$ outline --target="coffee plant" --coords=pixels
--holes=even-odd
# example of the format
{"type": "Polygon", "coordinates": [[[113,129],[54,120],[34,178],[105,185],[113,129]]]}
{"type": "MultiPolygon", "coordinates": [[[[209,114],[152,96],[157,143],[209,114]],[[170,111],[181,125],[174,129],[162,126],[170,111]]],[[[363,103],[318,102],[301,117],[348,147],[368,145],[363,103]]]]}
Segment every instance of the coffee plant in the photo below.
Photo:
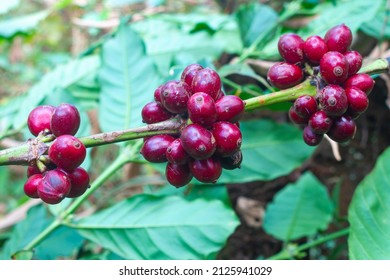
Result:
{"type": "MultiPolygon", "coordinates": [[[[390,37],[385,11],[386,1],[288,1],[266,5],[247,1],[217,1],[202,5],[184,1],[176,13],[177,3],[145,1],[140,5],[124,2],[126,14],[122,14],[108,32],[106,24],[111,22],[91,6],[62,1],[39,12],[0,21],[0,34],[5,51],[33,41],[41,53],[40,63],[47,54],[41,39],[55,40],[43,31],[54,22],[69,20],[64,15],[73,13],[100,16],[97,21],[75,21],[72,31],[90,43],[70,57],[51,63],[50,70],[35,61],[34,83],[24,94],[16,95],[5,89],[1,96],[0,205],[0,259],[326,259],[389,259],[390,184],[389,173],[390,150],[386,139],[390,52],[383,49],[390,37]]],[[[18,73],[10,81],[20,83],[27,68],[17,69],[11,58],[4,56],[0,66],[3,74],[18,73]]],[[[52,53],[67,52],[64,33],[52,53]]],[[[9,4],[0,4],[0,13],[21,9],[9,4]]],[[[104,3],[105,12],[113,11],[118,7],[104,3]]]]}

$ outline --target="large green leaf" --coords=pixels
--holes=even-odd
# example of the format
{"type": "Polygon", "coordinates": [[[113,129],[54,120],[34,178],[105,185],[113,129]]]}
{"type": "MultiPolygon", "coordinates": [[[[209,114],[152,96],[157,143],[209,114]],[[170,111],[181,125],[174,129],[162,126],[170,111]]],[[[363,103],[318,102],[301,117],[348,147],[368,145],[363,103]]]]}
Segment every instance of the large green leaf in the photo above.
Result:
{"type": "Polygon", "coordinates": [[[20,0],[8,0],[6,1],[1,1],[0,4],[0,14],[4,14],[11,10],[15,8],[20,4],[20,0]]]}
{"type": "Polygon", "coordinates": [[[218,200],[207,200],[199,199],[190,201],[178,196],[156,196],[141,194],[123,201],[110,208],[83,219],[75,225],[83,236],[99,244],[126,259],[204,259],[215,255],[225,243],[227,238],[234,230],[238,223],[238,219],[232,209],[218,200]]]}
{"type": "Polygon", "coordinates": [[[325,187],[310,173],[305,173],[296,183],[288,185],[276,194],[273,202],[268,205],[266,211],[264,219],[264,228],[266,232],[284,241],[288,241],[315,234],[318,230],[322,230],[326,229],[332,217],[333,209],[333,205],[325,187]]]}
{"type": "Polygon", "coordinates": [[[390,15],[390,7],[386,7],[388,1],[382,1],[381,0],[382,4],[376,16],[370,20],[366,21],[361,27],[361,30],[371,36],[378,39],[390,39],[390,25],[388,22],[388,18],[390,15]]]}
{"type": "Polygon", "coordinates": [[[130,127],[136,127],[142,125],[141,111],[143,106],[148,102],[153,100],[153,94],[160,82],[160,78],[152,59],[146,55],[144,44],[138,34],[129,26],[122,25],[114,38],[110,39],[103,45],[102,54],[102,67],[99,73],[99,80],[101,87],[101,96],[99,110],[99,119],[101,127],[103,131],[110,131],[122,129],[130,127]]]}
{"type": "Polygon", "coordinates": [[[49,14],[49,10],[44,10],[35,13],[12,18],[6,20],[0,21],[0,37],[9,38],[17,34],[25,34],[30,32],[36,28],[40,21],[46,18],[49,14]]]}
{"type": "Polygon", "coordinates": [[[352,201],[349,207],[349,211],[350,233],[348,241],[349,249],[349,255],[350,259],[361,259],[365,260],[370,259],[377,259],[390,260],[390,165],[390,148],[388,148],[378,159],[373,171],[359,184],[353,196],[352,201]]]}

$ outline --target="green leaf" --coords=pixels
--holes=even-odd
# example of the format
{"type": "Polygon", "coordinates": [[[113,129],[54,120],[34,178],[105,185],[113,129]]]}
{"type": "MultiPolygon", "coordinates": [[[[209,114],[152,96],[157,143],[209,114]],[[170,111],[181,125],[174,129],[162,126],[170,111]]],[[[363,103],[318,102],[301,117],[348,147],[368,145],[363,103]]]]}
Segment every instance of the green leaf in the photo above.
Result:
{"type": "Polygon", "coordinates": [[[376,16],[370,20],[366,21],[361,27],[361,30],[365,33],[375,38],[380,40],[383,39],[390,39],[390,24],[388,24],[388,19],[390,16],[390,6],[386,7],[387,4],[386,1],[382,1],[381,0],[382,4],[376,16]]]}
{"type": "Polygon", "coordinates": [[[20,0],[9,0],[5,1],[1,1],[0,4],[0,14],[4,14],[15,8],[20,5],[20,0]]]}
{"type": "Polygon", "coordinates": [[[350,224],[350,233],[348,241],[349,249],[349,255],[350,259],[359,259],[366,260],[370,259],[377,260],[381,259],[386,260],[390,259],[390,164],[390,148],[388,148],[378,159],[374,168],[364,179],[358,186],[353,196],[349,209],[348,217],[350,224]]]}
{"type": "Polygon", "coordinates": [[[101,87],[101,96],[99,110],[99,119],[101,127],[103,131],[113,131],[142,125],[141,111],[143,106],[148,102],[152,101],[154,91],[160,83],[160,79],[155,66],[151,58],[146,55],[144,44],[140,37],[128,26],[122,25],[117,33],[115,37],[105,42],[102,49],[102,67],[99,73],[99,80],[101,87]]]}
{"type": "Polygon", "coordinates": [[[9,38],[17,34],[27,34],[33,30],[38,26],[39,22],[46,18],[50,12],[46,10],[35,13],[12,18],[6,20],[0,21],[0,37],[9,38]]]}
{"type": "Polygon", "coordinates": [[[286,187],[277,193],[272,203],[268,204],[264,219],[264,227],[265,231],[281,240],[286,241],[294,240],[298,238],[315,234],[319,230],[325,230],[332,218],[333,209],[333,205],[325,187],[310,173],[305,173],[296,183],[287,185],[286,187]]]}
{"type": "Polygon", "coordinates": [[[127,199],[110,208],[83,219],[76,225],[83,236],[103,246],[118,255],[126,259],[145,259],[149,260],[166,259],[207,259],[210,255],[215,256],[225,243],[227,238],[234,230],[238,223],[238,219],[232,209],[218,200],[207,200],[199,199],[190,201],[178,196],[154,196],[142,194],[127,199]]]}

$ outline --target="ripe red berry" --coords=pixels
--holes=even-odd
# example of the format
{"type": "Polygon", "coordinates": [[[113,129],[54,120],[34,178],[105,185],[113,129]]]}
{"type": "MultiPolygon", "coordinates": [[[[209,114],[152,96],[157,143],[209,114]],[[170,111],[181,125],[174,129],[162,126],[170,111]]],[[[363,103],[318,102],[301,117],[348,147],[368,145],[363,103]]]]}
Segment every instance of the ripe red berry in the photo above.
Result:
{"type": "Polygon", "coordinates": [[[309,62],[313,65],[319,65],[320,61],[322,57],[328,50],[327,46],[324,40],[319,36],[311,36],[306,39],[304,46],[304,52],[305,56],[309,62]]]}
{"type": "Polygon", "coordinates": [[[191,124],[186,127],[183,130],[180,137],[183,146],[186,152],[192,157],[199,160],[204,159],[211,157],[214,153],[216,149],[216,145],[214,136],[210,131],[198,124],[191,124]]]}
{"type": "Polygon", "coordinates": [[[166,167],[165,175],[166,175],[167,180],[169,183],[177,188],[182,187],[186,185],[190,182],[193,177],[193,176],[188,165],[188,164],[181,165],[173,163],[168,163],[166,167]]]}
{"type": "Polygon", "coordinates": [[[348,102],[347,97],[344,90],[341,86],[335,85],[328,85],[322,89],[319,95],[319,102],[321,106],[323,111],[329,116],[341,116],[347,111],[348,107],[348,102]]]}
{"type": "Polygon", "coordinates": [[[347,79],[343,85],[345,88],[350,87],[355,87],[361,90],[367,94],[368,95],[370,94],[375,84],[375,81],[367,74],[363,73],[359,73],[352,76],[347,79]]]}
{"type": "Polygon", "coordinates": [[[190,89],[188,85],[184,83],[177,81],[169,81],[163,86],[161,94],[161,99],[162,103],[166,110],[172,113],[177,114],[181,114],[186,113],[187,109],[187,103],[190,96],[190,89]]]}
{"type": "Polygon", "coordinates": [[[284,89],[292,87],[300,83],[304,78],[302,69],[296,65],[283,62],[279,62],[271,66],[267,74],[267,81],[275,87],[280,89],[284,89]]]}
{"type": "Polygon", "coordinates": [[[189,100],[187,104],[188,114],[190,119],[193,123],[197,123],[203,126],[209,127],[215,122],[217,118],[217,114],[214,100],[211,96],[205,93],[201,92],[197,92],[192,95],[189,100]]]}
{"type": "Polygon", "coordinates": [[[317,111],[317,102],[315,98],[311,96],[307,95],[305,95],[298,97],[294,102],[293,107],[296,114],[303,119],[307,119],[313,114],[317,111]]]}
{"type": "Polygon", "coordinates": [[[218,179],[220,176],[222,172],[222,167],[220,161],[216,158],[212,157],[207,159],[201,160],[194,160],[190,162],[190,169],[194,177],[199,181],[205,183],[215,183],[218,179]]]}
{"type": "Polygon", "coordinates": [[[201,92],[203,92],[209,95],[215,100],[216,100],[220,92],[221,88],[221,80],[217,72],[209,68],[205,68],[196,72],[195,77],[194,75],[191,87],[192,93],[201,92]]]}
{"type": "Polygon", "coordinates": [[[243,114],[244,113],[245,105],[242,99],[237,96],[233,95],[228,95],[222,97],[216,101],[215,105],[217,116],[217,120],[220,121],[228,121],[234,123],[239,121],[243,114]]]}
{"type": "Polygon", "coordinates": [[[347,116],[342,116],[335,119],[334,118],[333,124],[331,128],[327,134],[331,139],[337,142],[342,143],[346,142],[352,139],[354,136],[356,132],[356,125],[354,121],[351,117],[347,116]]]}
{"type": "Polygon", "coordinates": [[[368,108],[369,102],[367,96],[364,92],[359,89],[355,87],[349,87],[345,89],[345,91],[348,101],[348,108],[347,113],[352,116],[356,116],[364,112],[368,108]]]}
{"type": "Polygon", "coordinates": [[[323,111],[318,111],[312,115],[309,120],[308,125],[314,133],[319,134],[324,134],[328,132],[332,124],[332,119],[323,111]]]}
{"type": "Polygon", "coordinates": [[[197,64],[190,64],[184,69],[181,76],[181,80],[191,87],[192,85],[193,79],[195,75],[198,71],[202,70],[203,68],[201,65],[197,64]]]}
{"type": "Polygon", "coordinates": [[[352,33],[350,29],[344,24],[340,24],[328,30],[324,38],[327,45],[329,51],[336,51],[341,53],[345,53],[349,48],[351,46],[352,40],[352,33]]]}
{"type": "Polygon", "coordinates": [[[75,135],[79,128],[80,124],[80,116],[79,112],[75,106],[67,103],[64,103],[55,108],[52,116],[50,125],[52,133],[56,136],[65,135],[75,135]]]}
{"type": "Polygon", "coordinates": [[[332,84],[341,84],[347,79],[348,75],[348,71],[349,67],[348,62],[344,56],[340,52],[330,51],[323,55],[320,62],[320,72],[322,77],[327,83],[332,84]]]}
{"type": "Polygon", "coordinates": [[[29,177],[24,185],[24,193],[31,198],[39,198],[37,190],[38,186],[41,181],[43,177],[43,175],[41,174],[34,174],[29,177]]]}
{"type": "Polygon", "coordinates": [[[38,136],[39,133],[45,130],[45,129],[50,130],[50,121],[55,108],[54,106],[48,105],[43,105],[35,108],[31,111],[28,117],[27,124],[30,131],[34,136],[38,136]]]}
{"type": "Polygon", "coordinates": [[[30,177],[36,174],[40,174],[42,173],[36,165],[32,165],[34,166],[28,166],[27,171],[27,177],[30,177]]]}
{"type": "Polygon", "coordinates": [[[184,164],[188,162],[189,156],[185,150],[182,144],[181,139],[177,138],[179,139],[176,139],[172,142],[170,144],[167,148],[166,153],[166,157],[169,162],[177,164],[184,164]]]}
{"type": "Polygon", "coordinates": [[[83,143],[77,138],[73,136],[69,135],[62,135],[57,137],[52,144],[49,149],[48,153],[50,160],[60,168],[68,172],[72,171],[82,164],[86,156],[86,149],[83,143]]]}
{"type": "Polygon", "coordinates": [[[224,156],[228,156],[233,154],[239,150],[241,146],[242,142],[242,135],[240,130],[235,124],[228,122],[218,122],[213,125],[212,133],[215,139],[216,143],[216,151],[219,155],[224,156]]]}
{"type": "Polygon", "coordinates": [[[349,66],[348,76],[351,76],[357,73],[360,69],[361,68],[363,59],[360,53],[356,51],[349,51],[344,54],[349,66]]]}
{"type": "Polygon", "coordinates": [[[289,117],[292,122],[299,125],[303,124],[307,124],[308,120],[308,117],[302,117],[298,115],[294,108],[294,106],[291,106],[289,110],[289,117]]]}
{"type": "Polygon", "coordinates": [[[287,62],[292,64],[301,63],[304,61],[304,41],[299,35],[291,33],[287,33],[289,34],[284,34],[279,38],[278,45],[278,50],[283,59],[287,62]]]}
{"type": "Polygon", "coordinates": [[[221,157],[220,159],[221,165],[223,169],[232,170],[239,168],[240,168],[243,158],[243,156],[241,150],[238,151],[231,155],[226,157],[221,157]]]}
{"type": "Polygon", "coordinates": [[[88,188],[90,185],[90,180],[89,175],[85,169],[81,167],[77,167],[74,171],[66,173],[71,183],[71,187],[70,191],[67,195],[67,197],[72,198],[78,197],[85,193],[85,192],[88,188]]]}
{"type": "Polygon", "coordinates": [[[166,110],[161,104],[154,101],[146,104],[143,108],[141,112],[142,117],[142,121],[147,124],[151,124],[163,121],[170,119],[173,115],[173,114],[166,110]]]}
{"type": "Polygon", "coordinates": [[[306,126],[303,131],[303,138],[305,143],[310,146],[315,146],[319,145],[323,138],[323,134],[318,134],[313,131],[309,126],[306,126]]]}
{"type": "Polygon", "coordinates": [[[166,151],[168,147],[175,139],[175,138],[169,135],[161,134],[163,135],[156,135],[146,139],[140,151],[140,152],[146,160],[150,162],[157,163],[166,162],[167,160],[166,155],[166,151]]]}
{"type": "Polygon", "coordinates": [[[55,169],[47,172],[39,183],[37,187],[37,191],[40,198],[45,202],[49,204],[56,204],[62,201],[68,194],[71,188],[71,183],[66,173],[59,169],[55,169]]]}
{"type": "Polygon", "coordinates": [[[154,101],[160,104],[161,105],[162,105],[162,101],[161,96],[162,90],[164,85],[160,85],[156,90],[155,88],[154,95],[154,101]]]}

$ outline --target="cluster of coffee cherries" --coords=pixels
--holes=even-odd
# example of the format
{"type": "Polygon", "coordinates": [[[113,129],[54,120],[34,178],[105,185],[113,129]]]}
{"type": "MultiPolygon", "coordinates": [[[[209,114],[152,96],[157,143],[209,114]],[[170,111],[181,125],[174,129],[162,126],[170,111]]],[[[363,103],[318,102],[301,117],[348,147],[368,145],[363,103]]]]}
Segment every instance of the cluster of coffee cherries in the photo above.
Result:
{"type": "Polygon", "coordinates": [[[86,191],[89,186],[89,176],[86,170],[80,167],[86,156],[86,149],[84,145],[78,138],[74,137],[80,126],[80,114],[76,107],[70,104],[65,103],[56,107],[49,105],[43,105],[35,108],[29,113],[27,124],[30,131],[33,135],[37,137],[35,140],[45,142],[54,140],[49,147],[47,156],[42,155],[28,167],[27,172],[28,179],[24,185],[24,191],[26,195],[32,198],[39,198],[46,203],[51,204],[56,204],[61,202],[65,197],[74,198],[80,196],[86,191]]]}
{"type": "Polygon", "coordinates": [[[316,36],[310,36],[305,41],[297,34],[289,33],[281,36],[278,43],[278,50],[284,61],[273,65],[269,70],[267,77],[269,82],[274,86],[280,89],[289,88],[301,83],[309,74],[318,87],[316,97],[305,95],[297,98],[289,111],[290,118],[294,123],[304,126],[303,137],[306,144],[313,146],[319,145],[326,133],[333,140],[340,143],[347,142],[354,137],[356,130],[355,120],[368,108],[368,96],[374,85],[374,81],[369,75],[358,72],[362,65],[362,57],[359,52],[350,50],[352,39],[352,32],[346,25],[340,24],[328,30],[324,37],[316,36]]]}
{"type": "Polygon", "coordinates": [[[188,123],[178,136],[165,134],[145,138],[141,153],[146,160],[155,163],[167,162],[165,174],[168,182],[175,187],[181,187],[189,183],[193,177],[204,183],[215,183],[220,176],[223,168],[230,170],[241,167],[242,155],[241,149],[242,137],[238,122],[244,111],[244,103],[239,97],[231,95],[225,95],[221,89],[221,80],[217,72],[209,68],[205,68],[198,64],[191,64],[186,67],[181,74],[181,80],[171,80],[160,86],[154,91],[154,101],[145,105],[142,110],[142,118],[144,123],[151,124],[169,119],[178,115],[188,123]]]}

